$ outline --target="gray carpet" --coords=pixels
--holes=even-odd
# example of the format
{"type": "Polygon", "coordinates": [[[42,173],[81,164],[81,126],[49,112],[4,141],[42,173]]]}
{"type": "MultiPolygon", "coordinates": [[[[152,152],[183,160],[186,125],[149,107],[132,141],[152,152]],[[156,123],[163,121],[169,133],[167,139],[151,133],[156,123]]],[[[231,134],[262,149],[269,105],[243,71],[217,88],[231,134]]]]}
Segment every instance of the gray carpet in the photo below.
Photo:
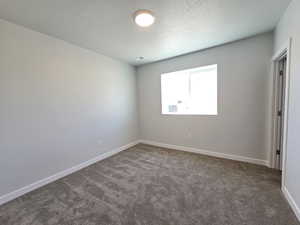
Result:
{"type": "Polygon", "coordinates": [[[299,225],[295,216],[280,191],[280,174],[276,171],[259,166],[189,153],[152,147],[144,145],[139,145],[121,153],[30,193],[0,207],[0,225],[7,225],[160,225],[299,225]]]}

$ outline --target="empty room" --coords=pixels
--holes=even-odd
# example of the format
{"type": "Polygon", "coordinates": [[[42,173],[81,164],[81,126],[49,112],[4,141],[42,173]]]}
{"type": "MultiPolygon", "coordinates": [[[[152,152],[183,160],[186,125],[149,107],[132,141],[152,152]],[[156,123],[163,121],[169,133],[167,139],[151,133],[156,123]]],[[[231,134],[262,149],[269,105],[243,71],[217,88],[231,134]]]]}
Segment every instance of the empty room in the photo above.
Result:
{"type": "Polygon", "coordinates": [[[0,225],[300,225],[300,0],[294,0],[109,0],[0,0],[0,225]]]}

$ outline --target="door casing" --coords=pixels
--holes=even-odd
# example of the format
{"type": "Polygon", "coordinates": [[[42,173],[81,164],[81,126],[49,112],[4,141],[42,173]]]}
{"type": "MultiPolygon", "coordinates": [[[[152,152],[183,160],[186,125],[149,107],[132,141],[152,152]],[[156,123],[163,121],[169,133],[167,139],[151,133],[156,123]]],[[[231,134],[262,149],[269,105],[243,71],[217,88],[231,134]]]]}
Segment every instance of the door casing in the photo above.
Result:
{"type": "Polygon", "coordinates": [[[283,111],[284,116],[283,120],[282,147],[282,187],[286,186],[285,185],[286,169],[287,147],[288,123],[289,98],[290,76],[290,64],[291,48],[292,40],[290,37],[287,42],[276,52],[272,58],[272,70],[273,82],[272,97],[273,101],[272,108],[272,128],[270,158],[270,167],[275,169],[276,165],[276,156],[277,146],[276,142],[277,116],[277,111],[278,105],[277,101],[278,81],[279,80],[278,67],[279,62],[282,58],[286,56],[286,68],[285,91],[285,97],[283,111]]]}

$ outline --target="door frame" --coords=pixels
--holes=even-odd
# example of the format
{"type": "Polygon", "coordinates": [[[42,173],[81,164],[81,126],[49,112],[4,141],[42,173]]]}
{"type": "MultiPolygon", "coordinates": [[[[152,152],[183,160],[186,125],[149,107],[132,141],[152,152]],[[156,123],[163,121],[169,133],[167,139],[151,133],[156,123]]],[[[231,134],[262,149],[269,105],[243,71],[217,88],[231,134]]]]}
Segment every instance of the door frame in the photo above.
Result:
{"type": "Polygon", "coordinates": [[[283,124],[283,131],[282,136],[283,134],[282,151],[282,187],[286,186],[285,185],[286,171],[287,145],[288,125],[289,98],[290,82],[290,70],[291,48],[292,40],[290,37],[281,48],[276,52],[272,58],[272,73],[273,79],[272,98],[273,102],[272,107],[272,134],[271,147],[270,164],[271,168],[275,168],[276,164],[276,153],[277,147],[276,140],[277,118],[277,97],[279,76],[278,71],[278,66],[280,59],[286,56],[286,68],[285,91],[285,96],[283,112],[284,113],[283,124]]]}

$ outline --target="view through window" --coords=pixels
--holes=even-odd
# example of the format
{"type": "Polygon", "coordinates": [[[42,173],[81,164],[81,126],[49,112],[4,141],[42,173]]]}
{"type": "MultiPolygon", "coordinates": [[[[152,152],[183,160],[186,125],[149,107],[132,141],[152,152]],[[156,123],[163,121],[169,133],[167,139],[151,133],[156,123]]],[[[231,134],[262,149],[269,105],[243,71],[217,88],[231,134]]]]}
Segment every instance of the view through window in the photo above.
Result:
{"type": "Polygon", "coordinates": [[[210,65],[192,69],[162,74],[161,77],[161,90],[162,110],[162,114],[170,114],[193,115],[218,115],[218,70],[217,65],[210,65]]]}

